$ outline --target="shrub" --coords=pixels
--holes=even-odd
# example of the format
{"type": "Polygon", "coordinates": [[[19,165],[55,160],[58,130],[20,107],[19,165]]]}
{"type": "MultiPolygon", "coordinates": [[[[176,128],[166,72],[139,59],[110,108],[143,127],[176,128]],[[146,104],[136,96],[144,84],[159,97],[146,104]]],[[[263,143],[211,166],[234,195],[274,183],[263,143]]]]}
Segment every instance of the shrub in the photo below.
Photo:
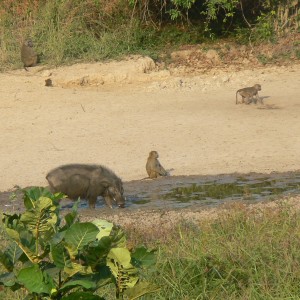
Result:
{"type": "Polygon", "coordinates": [[[62,220],[60,216],[59,200],[64,196],[60,194],[52,194],[44,188],[32,188],[24,191],[24,203],[26,210],[23,214],[4,214],[3,221],[6,232],[11,241],[5,251],[0,251],[0,261],[8,271],[0,275],[0,285],[15,291],[24,287],[28,293],[26,299],[105,299],[93,293],[107,285],[114,284],[116,297],[120,299],[125,295],[130,299],[135,299],[144,294],[158,289],[153,285],[140,279],[143,267],[153,265],[155,261],[154,251],[149,251],[143,247],[136,248],[132,253],[126,248],[126,241],[123,231],[118,227],[104,220],[97,219],[92,222],[80,222],[77,213],[77,202],[71,211],[62,220]]]}

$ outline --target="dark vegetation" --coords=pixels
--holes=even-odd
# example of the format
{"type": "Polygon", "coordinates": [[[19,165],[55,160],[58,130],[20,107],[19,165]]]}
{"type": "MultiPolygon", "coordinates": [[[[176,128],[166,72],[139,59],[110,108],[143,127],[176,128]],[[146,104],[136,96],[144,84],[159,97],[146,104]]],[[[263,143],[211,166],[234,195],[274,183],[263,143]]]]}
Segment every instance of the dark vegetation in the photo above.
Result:
{"type": "MultiPolygon", "coordinates": [[[[0,8],[0,61],[1,69],[14,68],[20,67],[20,46],[23,40],[29,37],[33,39],[42,64],[58,65],[78,61],[96,61],[113,58],[119,58],[129,54],[136,54],[149,55],[155,59],[160,59],[162,53],[167,53],[183,45],[199,44],[225,38],[243,44],[254,46],[263,42],[276,43],[280,38],[299,33],[299,3],[295,0],[271,0],[267,1],[257,0],[171,0],[167,1],[149,0],[115,0],[111,1],[97,0],[82,1],[78,0],[30,0],[24,1],[2,0],[0,8]]],[[[297,48],[288,55],[300,59],[299,44],[293,40],[292,45],[297,48]]]]}

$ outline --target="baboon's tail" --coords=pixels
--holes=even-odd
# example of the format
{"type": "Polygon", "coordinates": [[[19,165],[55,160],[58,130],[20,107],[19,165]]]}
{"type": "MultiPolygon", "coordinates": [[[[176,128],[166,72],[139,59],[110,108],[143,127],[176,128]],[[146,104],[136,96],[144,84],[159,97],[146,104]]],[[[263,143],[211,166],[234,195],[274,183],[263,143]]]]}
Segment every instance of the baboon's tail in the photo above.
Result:
{"type": "Polygon", "coordinates": [[[237,96],[238,94],[238,90],[236,93],[236,104],[238,104],[238,100],[237,96]]]}

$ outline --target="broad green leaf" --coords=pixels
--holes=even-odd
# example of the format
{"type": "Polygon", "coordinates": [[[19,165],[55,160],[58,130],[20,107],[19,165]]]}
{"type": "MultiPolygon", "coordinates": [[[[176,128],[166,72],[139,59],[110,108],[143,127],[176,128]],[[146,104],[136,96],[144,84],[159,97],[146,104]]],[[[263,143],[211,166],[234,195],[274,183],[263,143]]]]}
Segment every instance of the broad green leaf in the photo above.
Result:
{"type": "Polygon", "coordinates": [[[45,188],[41,187],[29,187],[31,188],[23,189],[24,197],[25,198],[30,198],[34,200],[38,200],[40,197],[44,196],[48,196],[52,193],[45,188]]]}
{"type": "Polygon", "coordinates": [[[55,288],[53,281],[47,273],[41,271],[38,264],[35,264],[27,268],[23,268],[19,273],[17,277],[17,280],[24,285],[27,290],[31,293],[35,293],[39,294],[44,293],[49,295],[51,294],[51,290],[55,288]]]}
{"type": "Polygon", "coordinates": [[[8,228],[6,228],[6,230],[9,236],[12,237],[21,249],[31,262],[37,262],[40,260],[37,254],[31,249],[32,243],[32,241],[27,238],[32,236],[27,232],[23,230],[22,230],[20,234],[15,230],[8,228]]]}
{"type": "Polygon", "coordinates": [[[93,293],[91,292],[75,292],[63,297],[61,300],[104,300],[106,299],[97,295],[93,295],[93,293]]]}
{"type": "Polygon", "coordinates": [[[72,225],[69,229],[67,229],[65,236],[65,241],[67,245],[67,248],[72,259],[74,257],[78,254],[78,251],[82,249],[85,246],[96,239],[97,234],[99,233],[99,229],[93,224],[89,222],[85,222],[87,223],[76,223],[72,225]]]}
{"type": "Polygon", "coordinates": [[[24,227],[22,227],[18,228],[18,229],[20,241],[22,244],[28,247],[35,245],[35,238],[30,230],[29,230],[24,227]]]}
{"type": "Polygon", "coordinates": [[[72,213],[67,213],[69,214],[65,215],[66,226],[64,227],[69,228],[73,223],[74,225],[74,221],[76,220],[77,215],[75,215],[75,214],[71,212],[72,213]]]}
{"type": "Polygon", "coordinates": [[[102,237],[101,240],[97,240],[91,243],[87,249],[85,249],[84,254],[86,262],[94,269],[100,266],[106,265],[106,257],[108,253],[112,247],[111,246],[112,242],[110,237],[102,237]]]}
{"type": "Polygon", "coordinates": [[[88,278],[84,279],[72,280],[69,281],[60,288],[60,291],[70,290],[75,287],[81,287],[87,290],[95,290],[97,286],[95,285],[97,284],[90,279],[88,278]]]}
{"type": "Polygon", "coordinates": [[[150,251],[143,246],[140,247],[135,249],[135,250],[131,255],[133,264],[137,267],[141,267],[145,266],[148,267],[153,266],[156,262],[155,250],[152,250],[150,251]]]}
{"type": "Polygon", "coordinates": [[[11,245],[10,243],[7,249],[7,254],[9,255],[12,262],[14,264],[18,261],[20,257],[23,253],[23,252],[19,246],[15,243],[11,243],[11,245]]]}
{"type": "Polygon", "coordinates": [[[71,262],[70,257],[67,251],[62,243],[55,245],[51,245],[50,249],[51,256],[55,265],[59,268],[63,270],[65,266],[71,267],[71,262]]]}
{"type": "Polygon", "coordinates": [[[29,260],[33,263],[37,263],[41,261],[41,257],[40,259],[39,255],[36,255],[35,252],[34,252],[30,249],[25,246],[21,245],[23,244],[18,243],[18,244],[22,250],[29,260]]]}
{"type": "Polygon", "coordinates": [[[35,187],[33,188],[25,189],[23,190],[24,196],[23,195],[24,201],[24,205],[26,209],[30,209],[34,207],[34,202],[39,199],[43,192],[43,188],[35,187]]]}
{"type": "Polygon", "coordinates": [[[7,270],[8,271],[13,271],[14,264],[13,263],[10,257],[7,253],[7,251],[3,252],[0,249],[0,261],[2,264],[7,270]]]}
{"type": "Polygon", "coordinates": [[[16,229],[19,224],[20,216],[22,215],[13,214],[15,215],[10,215],[3,213],[3,220],[2,220],[5,227],[8,228],[12,229],[16,229]]]}
{"type": "Polygon", "coordinates": [[[45,197],[50,198],[55,206],[58,206],[60,200],[67,197],[66,196],[65,194],[59,193],[52,194],[47,188],[41,187],[34,187],[27,189],[23,189],[24,199],[24,204],[27,210],[35,207],[35,202],[41,198],[41,197],[45,197]]]}
{"type": "Polygon", "coordinates": [[[53,235],[51,240],[50,243],[50,244],[55,245],[60,243],[64,238],[66,231],[61,231],[63,232],[58,232],[53,235]]]}
{"type": "Polygon", "coordinates": [[[36,230],[36,229],[41,227],[41,225],[44,225],[45,221],[51,222],[53,224],[57,223],[56,222],[57,218],[54,212],[56,208],[53,206],[52,201],[50,198],[42,197],[40,199],[36,201],[35,206],[35,207],[29,210],[28,210],[21,215],[20,221],[27,225],[31,230],[36,230]],[[51,220],[51,218],[55,218],[55,221],[51,220]]]}
{"type": "Polygon", "coordinates": [[[19,233],[15,230],[7,227],[6,230],[6,231],[9,236],[10,237],[14,240],[17,241],[21,240],[20,239],[19,233]]]}
{"type": "Polygon", "coordinates": [[[112,248],[107,256],[107,266],[109,267],[119,286],[118,287],[121,291],[130,287],[133,287],[137,282],[139,278],[137,274],[138,272],[136,268],[131,264],[131,258],[129,250],[125,248],[112,248]]]}
{"type": "Polygon", "coordinates": [[[111,239],[111,248],[125,248],[126,246],[126,238],[124,232],[120,227],[116,226],[113,227],[110,237],[111,239]]]}
{"type": "Polygon", "coordinates": [[[121,265],[125,268],[131,268],[132,266],[130,262],[131,262],[131,258],[129,250],[125,248],[112,248],[108,254],[107,259],[115,262],[121,265]]]}
{"type": "Polygon", "coordinates": [[[3,252],[0,249],[0,261],[8,271],[12,271],[15,264],[23,253],[23,252],[19,246],[14,242],[15,243],[10,243],[7,249],[3,252]]]}
{"type": "Polygon", "coordinates": [[[0,274],[0,283],[1,283],[5,286],[9,287],[13,286],[16,282],[16,278],[13,272],[9,272],[11,273],[4,273],[0,274]]]}
{"type": "Polygon", "coordinates": [[[78,263],[72,262],[71,261],[71,266],[67,265],[66,267],[65,265],[64,272],[65,272],[71,277],[76,274],[78,273],[81,274],[92,274],[93,272],[90,266],[84,266],[78,263]]]}
{"type": "Polygon", "coordinates": [[[109,236],[111,232],[113,227],[113,223],[109,222],[105,220],[97,219],[91,222],[98,227],[99,231],[98,236],[97,234],[97,238],[99,241],[102,237],[106,236],[109,236]]]}
{"type": "Polygon", "coordinates": [[[138,299],[140,297],[146,294],[150,293],[157,292],[160,288],[155,285],[148,282],[138,282],[134,287],[126,289],[124,293],[128,298],[130,300],[138,299]]]}
{"type": "Polygon", "coordinates": [[[72,208],[72,212],[67,214],[66,216],[65,214],[65,218],[66,224],[63,229],[68,228],[78,220],[78,206],[80,202],[80,200],[77,200],[74,204],[72,208]]]}
{"type": "Polygon", "coordinates": [[[40,197],[35,203],[35,207],[28,210],[22,214],[20,220],[32,233],[35,237],[37,239],[41,238],[45,240],[49,239],[54,233],[54,228],[58,220],[56,212],[55,213],[56,207],[52,203],[52,199],[44,197],[40,197]]]}
{"type": "Polygon", "coordinates": [[[45,266],[43,266],[43,271],[47,273],[53,280],[55,284],[58,284],[59,282],[59,278],[61,275],[61,269],[58,268],[53,264],[47,262],[45,266]]]}
{"type": "Polygon", "coordinates": [[[35,204],[35,200],[36,201],[42,197],[46,197],[50,198],[52,194],[46,189],[42,187],[32,187],[28,189],[23,189],[23,191],[24,197],[23,195],[24,200],[24,204],[27,210],[28,209],[34,208],[35,204]]]}

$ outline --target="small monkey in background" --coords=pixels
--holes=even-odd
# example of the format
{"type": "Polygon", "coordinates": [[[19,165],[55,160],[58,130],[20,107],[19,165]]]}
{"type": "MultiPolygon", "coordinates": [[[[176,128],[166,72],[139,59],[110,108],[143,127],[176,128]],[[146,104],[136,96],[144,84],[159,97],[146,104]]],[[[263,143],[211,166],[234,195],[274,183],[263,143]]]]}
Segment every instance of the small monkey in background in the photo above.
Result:
{"type": "Polygon", "coordinates": [[[38,60],[38,56],[34,50],[33,47],[33,43],[31,39],[27,39],[29,40],[25,40],[21,48],[21,59],[24,65],[24,69],[27,71],[28,71],[27,67],[31,67],[36,65],[38,60]]]}
{"type": "Polygon", "coordinates": [[[147,160],[146,166],[146,170],[148,174],[149,178],[154,179],[152,178],[156,178],[160,176],[166,176],[168,175],[167,171],[163,168],[158,159],[159,156],[157,151],[151,151],[147,160]]]}
{"type": "Polygon", "coordinates": [[[258,100],[261,104],[263,104],[262,99],[259,98],[258,91],[261,91],[261,86],[260,84],[256,84],[253,86],[240,89],[236,92],[236,104],[238,104],[238,93],[242,98],[242,103],[249,104],[253,101],[256,104],[258,100]],[[256,99],[255,100],[253,99],[254,95],[256,99]]]}

